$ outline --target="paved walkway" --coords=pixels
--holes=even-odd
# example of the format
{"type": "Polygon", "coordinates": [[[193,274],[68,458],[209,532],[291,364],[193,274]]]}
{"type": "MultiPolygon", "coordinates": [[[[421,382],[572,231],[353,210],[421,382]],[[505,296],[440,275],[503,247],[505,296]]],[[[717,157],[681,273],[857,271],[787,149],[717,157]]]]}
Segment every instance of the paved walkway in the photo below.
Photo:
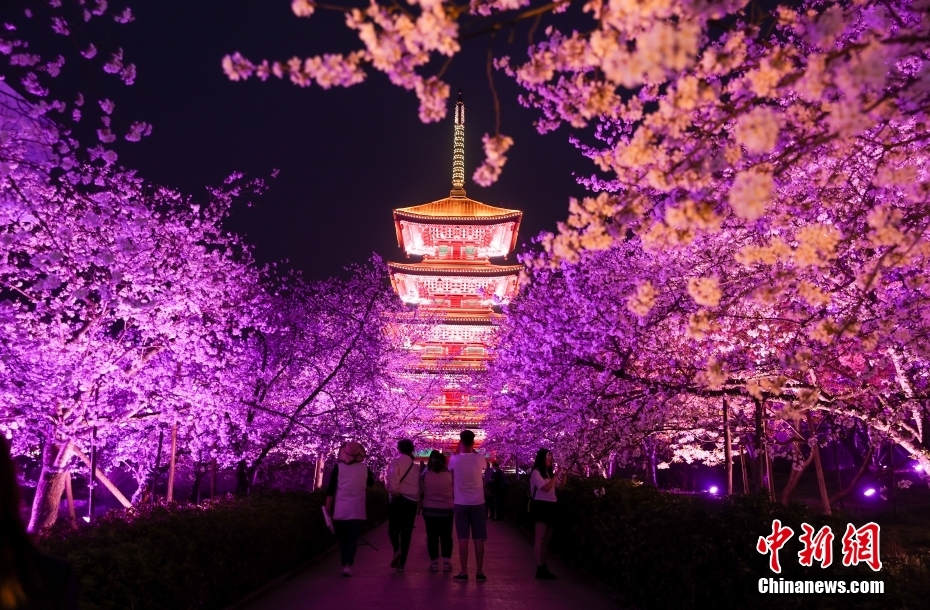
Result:
{"type": "Polygon", "coordinates": [[[458,570],[457,548],[453,553],[453,573],[430,573],[422,520],[418,517],[406,570],[396,574],[389,566],[392,554],[385,524],[365,535],[376,549],[360,544],[352,578],[342,578],[339,568],[338,552],[332,552],[318,563],[241,606],[240,610],[338,609],[405,610],[559,609],[598,610],[618,607],[598,584],[589,578],[571,571],[559,561],[550,561],[550,569],[560,577],[555,581],[538,581],[534,579],[535,570],[532,547],[513,526],[490,521],[485,561],[486,583],[477,583],[474,579],[475,568],[473,550],[469,559],[469,581],[462,583],[451,579],[458,570]]]}

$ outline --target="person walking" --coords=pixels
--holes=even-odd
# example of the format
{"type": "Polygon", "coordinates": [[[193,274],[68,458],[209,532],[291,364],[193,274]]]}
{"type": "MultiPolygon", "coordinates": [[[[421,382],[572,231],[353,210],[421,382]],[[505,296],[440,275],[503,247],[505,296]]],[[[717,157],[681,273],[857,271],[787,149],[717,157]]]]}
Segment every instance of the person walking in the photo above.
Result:
{"type": "Polygon", "coordinates": [[[447,572],[452,570],[451,558],[453,542],[452,538],[453,516],[453,488],[452,475],[446,465],[446,459],[441,452],[434,450],[430,453],[427,467],[420,480],[420,494],[427,539],[427,549],[431,561],[430,568],[433,573],[440,570],[440,550],[442,559],[442,571],[447,572]]]}
{"type": "Polygon", "coordinates": [[[540,448],[536,454],[530,478],[530,515],[534,525],[534,548],[537,567],[536,574],[536,579],[551,580],[557,578],[549,569],[546,562],[548,547],[552,532],[552,528],[556,520],[557,499],[555,489],[557,480],[554,473],[552,452],[545,448],[540,448]]]}
{"type": "Polygon", "coordinates": [[[456,532],[459,542],[460,571],[453,579],[461,581],[467,580],[468,550],[469,536],[474,542],[476,565],[476,580],[482,582],[487,579],[483,571],[484,548],[487,537],[487,511],[484,498],[483,473],[487,465],[484,457],[474,452],[474,433],[470,430],[463,430],[460,434],[459,453],[452,456],[449,466],[453,479],[453,509],[456,532]]]}
{"type": "Polygon", "coordinates": [[[391,462],[388,470],[387,489],[390,495],[389,516],[389,535],[394,553],[390,566],[398,571],[403,571],[408,554],[418,507],[419,493],[418,473],[415,469],[414,444],[410,439],[403,439],[398,442],[397,449],[400,455],[391,462]]]}
{"type": "Polygon", "coordinates": [[[340,449],[337,460],[328,484],[325,505],[326,512],[332,519],[334,532],[339,543],[342,569],[342,576],[351,577],[359,537],[366,518],[366,487],[374,484],[373,476],[364,463],[366,455],[363,446],[356,442],[347,442],[340,449]]]}

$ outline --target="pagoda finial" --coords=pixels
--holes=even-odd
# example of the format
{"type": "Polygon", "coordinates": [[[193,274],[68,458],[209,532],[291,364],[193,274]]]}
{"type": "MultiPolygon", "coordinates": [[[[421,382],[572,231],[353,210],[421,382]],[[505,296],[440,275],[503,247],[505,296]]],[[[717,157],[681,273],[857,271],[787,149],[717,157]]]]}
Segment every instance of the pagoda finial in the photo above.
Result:
{"type": "Polygon", "coordinates": [[[464,182],[465,171],[464,168],[464,144],[465,108],[461,90],[458,90],[458,98],[455,106],[454,121],[453,148],[452,175],[452,189],[450,195],[453,197],[465,197],[464,182]]]}

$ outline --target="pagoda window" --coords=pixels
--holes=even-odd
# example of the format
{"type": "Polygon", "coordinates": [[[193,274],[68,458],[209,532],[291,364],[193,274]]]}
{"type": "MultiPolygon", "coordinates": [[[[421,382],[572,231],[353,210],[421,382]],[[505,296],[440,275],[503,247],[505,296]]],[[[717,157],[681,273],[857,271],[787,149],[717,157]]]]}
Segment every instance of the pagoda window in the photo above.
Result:
{"type": "Polygon", "coordinates": [[[425,356],[440,357],[444,355],[444,351],[441,345],[429,344],[423,347],[423,355],[425,356]]]}
{"type": "Polygon", "coordinates": [[[484,347],[478,346],[468,346],[463,349],[461,353],[462,356],[476,358],[484,357],[487,355],[487,351],[484,347]]]}
{"type": "Polygon", "coordinates": [[[451,253],[451,247],[447,245],[439,245],[437,249],[437,254],[439,258],[448,258],[451,253]]]}
{"type": "Polygon", "coordinates": [[[475,259],[477,255],[477,248],[473,246],[466,246],[463,251],[464,257],[466,259],[475,259]]]}

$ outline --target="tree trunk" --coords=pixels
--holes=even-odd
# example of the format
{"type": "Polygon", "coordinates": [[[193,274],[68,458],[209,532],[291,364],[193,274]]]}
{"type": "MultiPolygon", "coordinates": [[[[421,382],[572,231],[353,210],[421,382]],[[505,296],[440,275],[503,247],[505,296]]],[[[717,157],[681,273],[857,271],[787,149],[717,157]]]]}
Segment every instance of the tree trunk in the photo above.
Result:
{"type": "Polygon", "coordinates": [[[812,451],[809,456],[802,462],[801,467],[796,469],[793,465],[788,481],[783,489],[780,501],[780,503],[787,506],[793,493],[803,474],[813,459],[814,455],[812,451]]]}
{"type": "Polygon", "coordinates": [[[199,504],[201,496],[200,492],[202,481],[206,473],[205,466],[199,462],[195,464],[194,471],[194,480],[189,499],[189,502],[199,504]]]}
{"type": "MultiPolygon", "coordinates": [[[[317,475],[316,486],[318,488],[322,488],[324,485],[324,479],[326,471],[326,463],[328,458],[326,454],[321,454],[319,460],[319,470],[317,475]]],[[[514,466],[517,469],[517,458],[515,453],[513,456],[514,466]]]]}
{"type": "MultiPolygon", "coordinates": [[[[819,445],[816,441],[811,447],[812,455],[816,471],[818,486],[823,512],[826,516],[832,514],[830,501],[825,481],[823,468],[819,449],[819,445]]],[[[813,419],[809,415],[808,421],[812,434],[815,434],[814,430],[813,419]]]]}
{"type": "Polygon", "coordinates": [[[157,484],[160,477],[160,464],[162,456],[164,436],[164,431],[159,425],[159,432],[158,443],[154,467],[152,471],[149,485],[150,497],[152,503],[155,503],[157,492],[157,484]]]}
{"type": "Polygon", "coordinates": [[[812,448],[816,473],[817,474],[818,486],[819,491],[824,514],[827,515],[832,515],[830,500],[827,491],[820,454],[819,446],[815,444],[812,448]]]}
{"type": "Polygon", "coordinates": [[[68,508],[69,518],[72,529],[77,529],[78,525],[74,500],[72,485],[72,479],[70,471],[67,471],[65,479],[65,488],[68,508]]]}
{"type": "Polygon", "coordinates": [[[246,461],[243,459],[237,463],[236,472],[236,479],[237,483],[236,488],[236,495],[241,497],[248,495],[250,487],[250,478],[248,468],[246,461]]]}
{"type": "Polygon", "coordinates": [[[755,455],[754,464],[758,478],[756,482],[760,492],[766,489],[767,457],[763,416],[763,404],[761,400],[755,399],[754,420],[755,427],[754,434],[755,455]]]}
{"type": "Polygon", "coordinates": [[[217,478],[217,462],[215,459],[211,462],[210,471],[210,499],[214,498],[216,492],[217,478]]]}
{"type": "Polygon", "coordinates": [[[733,466],[732,443],[732,436],[729,421],[729,412],[728,403],[725,396],[722,403],[723,416],[724,440],[725,447],[724,448],[726,467],[727,495],[732,497],[733,493],[733,466]]]}
{"type": "Polygon", "coordinates": [[[177,425],[176,423],[172,426],[171,435],[171,443],[169,469],[168,484],[166,495],[166,500],[170,503],[174,501],[174,487],[176,463],[177,435],[177,425]]]}
{"type": "Polygon", "coordinates": [[[145,503],[152,496],[152,491],[150,483],[151,479],[151,473],[147,471],[138,482],[138,486],[130,498],[130,501],[133,506],[138,506],[145,503]]]}
{"type": "Polygon", "coordinates": [[[68,473],[62,471],[70,456],[70,443],[64,442],[47,441],[43,449],[42,458],[42,465],[34,496],[28,530],[33,533],[45,531],[54,525],[57,520],[62,496],[65,490],[68,473]]]}
{"type": "Polygon", "coordinates": [[[159,430],[158,442],[156,456],[153,464],[147,466],[142,465],[143,470],[137,478],[138,486],[131,497],[131,503],[135,506],[148,503],[154,503],[155,499],[157,482],[159,478],[159,467],[162,453],[164,436],[163,430],[159,430]]]}
{"type": "Polygon", "coordinates": [[[644,464],[646,471],[646,481],[655,488],[658,488],[657,481],[656,450],[656,444],[648,438],[643,440],[644,464]]]}
{"type": "Polygon", "coordinates": [[[841,500],[853,491],[864,473],[871,458],[873,453],[873,449],[872,445],[869,445],[865,456],[859,468],[848,485],[840,491],[830,497],[831,505],[841,500]]]}
{"type": "Polygon", "coordinates": [[[775,492],[773,472],[773,462],[770,449],[766,441],[765,450],[765,476],[768,494],[770,502],[775,502],[775,492]]]}
{"type": "Polygon", "coordinates": [[[741,477],[742,475],[742,491],[744,495],[750,493],[749,483],[749,479],[748,472],[744,450],[742,442],[739,447],[740,451],[741,477]]]}
{"type": "Polygon", "coordinates": [[[311,491],[318,489],[318,484],[319,474],[321,462],[321,457],[317,456],[314,462],[311,485],[311,491]]]}
{"type": "MultiPolygon", "coordinates": [[[[120,503],[125,508],[133,508],[131,503],[112,481],[110,481],[100,469],[96,468],[94,471],[96,478],[120,503]]],[[[72,447],[71,450],[77,457],[89,467],[92,467],[92,461],[81,451],[75,447],[72,447]]]]}

